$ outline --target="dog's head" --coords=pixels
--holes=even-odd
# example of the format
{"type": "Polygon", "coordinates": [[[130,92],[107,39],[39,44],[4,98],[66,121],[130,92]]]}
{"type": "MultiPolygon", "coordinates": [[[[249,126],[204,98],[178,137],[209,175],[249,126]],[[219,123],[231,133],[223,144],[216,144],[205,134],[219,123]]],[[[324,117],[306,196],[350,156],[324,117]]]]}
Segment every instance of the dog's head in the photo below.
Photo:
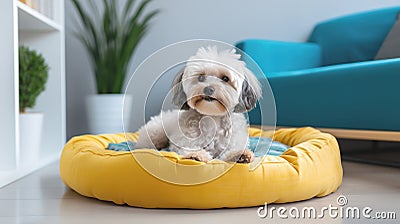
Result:
{"type": "Polygon", "coordinates": [[[255,107],[257,101],[261,96],[261,88],[259,82],[252,72],[248,69],[243,61],[239,60],[240,56],[234,49],[229,51],[227,50],[219,52],[216,47],[210,47],[206,48],[200,48],[194,56],[190,57],[185,67],[175,78],[173,84],[173,103],[183,109],[187,109],[192,108],[204,115],[219,116],[225,115],[232,112],[243,113],[250,110],[255,107]]]}

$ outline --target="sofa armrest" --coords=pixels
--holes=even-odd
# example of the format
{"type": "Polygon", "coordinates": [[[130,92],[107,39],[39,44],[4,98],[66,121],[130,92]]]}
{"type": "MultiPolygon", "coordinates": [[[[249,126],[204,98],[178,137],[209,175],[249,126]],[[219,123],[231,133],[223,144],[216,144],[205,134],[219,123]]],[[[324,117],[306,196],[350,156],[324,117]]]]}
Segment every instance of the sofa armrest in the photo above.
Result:
{"type": "MultiPolygon", "coordinates": [[[[321,50],[318,44],[312,43],[302,43],[288,42],[265,40],[260,40],[252,39],[242,41],[236,44],[236,46],[250,56],[258,65],[264,73],[279,72],[303,69],[317,67],[321,66],[321,50]]],[[[244,57],[245,61],[248,65],[252,63],[247,63],[248,58],[244,57]]]]}

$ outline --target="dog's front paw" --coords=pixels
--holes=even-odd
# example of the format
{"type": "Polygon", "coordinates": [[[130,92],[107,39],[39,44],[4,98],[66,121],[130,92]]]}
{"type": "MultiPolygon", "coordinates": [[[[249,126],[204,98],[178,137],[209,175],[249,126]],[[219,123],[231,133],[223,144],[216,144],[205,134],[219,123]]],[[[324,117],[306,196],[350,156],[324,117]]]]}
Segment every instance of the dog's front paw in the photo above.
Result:
{"type": "Polygon", "coordinates": [[[253,161],[254,157],[254,156],[253,152],[247,149],[243,152],[243,153],[239,158],[237,162],[238,163],[251,163],[253,161]]]}
{"type": "Polygon", "coordinates": [[[205,162],[205,163],[211,160],[212,159],[210,154],[204,150],[200,150],[202,151],[197,151],[188,153],[185,157],[184,155],[184,159],[190,159],[195,160],[201,162],[205,162]]]}

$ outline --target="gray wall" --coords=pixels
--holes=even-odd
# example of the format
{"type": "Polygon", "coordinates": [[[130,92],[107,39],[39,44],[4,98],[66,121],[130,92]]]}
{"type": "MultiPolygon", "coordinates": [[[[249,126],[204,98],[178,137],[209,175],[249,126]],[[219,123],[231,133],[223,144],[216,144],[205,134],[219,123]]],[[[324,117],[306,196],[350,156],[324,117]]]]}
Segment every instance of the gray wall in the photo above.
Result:
{"type": "MultiPolygon", "coordinates": [[[[301,1],[285,0],[255,0],[251,1],[229,0],[205,0],[201,1],[173,0],[163,1],[159,0],[153,2],[152,7],[161,9],[162,13],[155,19],[151,30],[137,49],[129,70],[133,72],[137,65],[153,52],[169,44],[184,40],[201,38],[214,39],[233,44],[240,40],[248,38],[260,38],[290,41],[305,41],[314,25],[319,21],[355,12],[391,6],[400,5],[400,0],[387,0],[383,1],[369,0],[360,1],[356,0],[305,0],[301,1]]],[[[66,61],[67,83],[67,133],[69,137],[87,132],[87,125],[84,101],[85,96],[95,92],[94,81],[88,59],[85,50],[72,33],[76,24],[75,13],[71,1],[66,0],[66,61]]],[[[159,106],[150,107],[150,114],[158,114],[159,106]]],[[[136,129],[143,121],[133,122],[131,129],[136,129]]],[[[169,87],[169,83],[164,85],[164,89],[159,89],[160,93],[165,93],[169,87]]]]}

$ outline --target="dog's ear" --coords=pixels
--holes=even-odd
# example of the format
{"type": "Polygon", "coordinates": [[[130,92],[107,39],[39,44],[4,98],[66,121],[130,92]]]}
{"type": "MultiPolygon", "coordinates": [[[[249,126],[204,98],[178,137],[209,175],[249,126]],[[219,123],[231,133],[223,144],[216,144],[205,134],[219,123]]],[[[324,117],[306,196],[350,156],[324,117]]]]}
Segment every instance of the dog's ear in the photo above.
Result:
{"type": "Polygon", "coordinates": [[[239,113],[243,113],[248,111],[254,108],[256,105],[257,100],[262,96],[262,92],[260,83],[256,77],[249,69],[245,68],[244,72],[245,74],[245,79],[243,82],[242,91],[240,96],[238,105],[235,106],[234,111],[234,112],[239,113]]]}
{"type": "Polygon", "coordinates": [[[184,73],[184,69],[182,69],[175,77],[172,84],[172,103],[177,106],[181,108],[180,109],[184,110],[188,110],[189,108],[189,107],[187,103],[187,97],[183,90],[182,81],[182,77],[184,73]]]}

